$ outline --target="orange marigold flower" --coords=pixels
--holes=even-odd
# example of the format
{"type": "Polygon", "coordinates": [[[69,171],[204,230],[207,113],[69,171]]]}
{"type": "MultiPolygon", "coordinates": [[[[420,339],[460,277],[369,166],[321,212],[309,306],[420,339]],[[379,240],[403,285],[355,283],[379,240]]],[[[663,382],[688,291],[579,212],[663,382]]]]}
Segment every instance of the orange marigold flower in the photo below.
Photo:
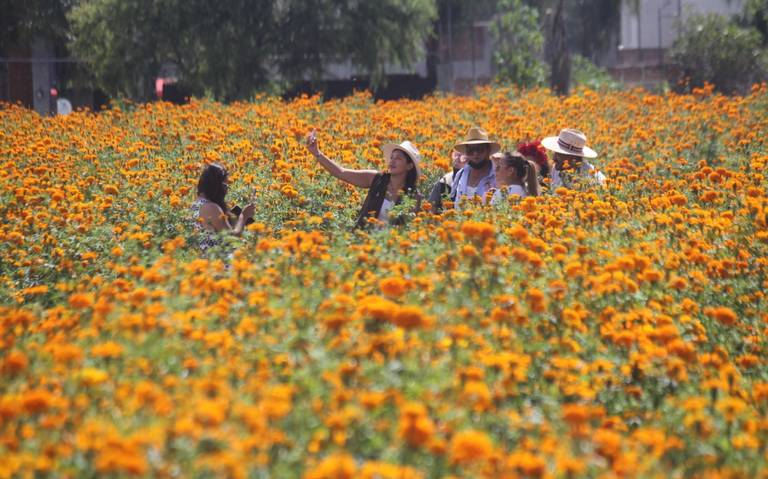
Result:
{"type": "Polygon", "coordinates": [[[409,445],[417,447],[424,445],[432,438],[435,432],[435,425],[429,417],[425,406],[419,403],[411,402],[405,404],[401,409],[398,429],[400,437],[406,441],[409,445]]]}
{"type": "Polygon", "coordinates": [[[391,278],[386,278],[380,281],[379,285],[381,290],[384,295],[393,298],[398,298],[403,295],[407,291],[408,287],[408,282],[401,277],[389,277],[391,278]]]}
{"type": "Polygon", "coordinates": [[[465,430],[457,433],[452,439],[450,445],[450,461],[455,464],[467,464],[475,462],[479,462],[487,460],[492,454],[494,449],[492,442],[486,433],[478,430],[465,430]]]}
{"type": "Polygon", "coordinates": [[[13,375],[23,371],[28,367],[28,360],[26,355],[20,351],[10,351],[2,362],[2,372],[6,374],[13,375]]]}
{"type": "Polygon", "coordinates": [[[492,400],[491,393],[488,387],[484,382],[476,380],[469,380],[464,386],[461,397],[463,401],[471,405],[475,411],[484,411],[489,409],[492,404],[492,400]]]}
{"type": "Polygon", "coordinates": [[[562,407],[562,415],[564,420],[571,425],[574,426],[580,425],[586,423],[590,418],[590,408],[584,405],[578,404],[567,404],[562,407]]]}
{"type": "Polygon", "coordinates": [[[544,458],[527,451],[516,451],[509,455],[507,462],[507,467],[517,472],[521,473],[522,476],[534,478],[543,477],[546,471],[546,462],[544,458]]]}
{"type": "Polygon", "coordinates": [[[305,473],[304,479],[351,479],[356,476],[357,470],[357,466],[353,457],[346,453],[338,453],[327,457],[322,461],[317,466],[305,473]]]}
{"type": "Polygon", "coordinates": [[[545,311],[547,306],[545,294],[540,290],[536,288],[530,288],[527,293],[527,299],[530,307],[533,312],[541,313],[545,311]]]}
{"type": "Polygon", "coordinates": [[[756,402],[768,403],[768,383],[763,382],[757,384],[753,386],[752,390],[752,394],[756,402]]]}
{"type": "Polygon", "coordinates": [[[603,456],[609,458],[613,458],[617,456],[621,449],[621,437],[617,432],[607,429],[601,428],[596,431],[593,437],[593,439],[597,452],[603,456]]]}
{"type": "Polygon", "coordinates": [[[468,239],[482,243],[494,237],[496,233],[496,228],[492,224],[484,222],[468,221],[461,225],[461,230],[468,239]]]}
{"type": "Polygon", "coordinates": [[[393,318],[393,323],[399,327],[406,329],[427,328],[433,324],[433,320],[430,316],[426,315],[422,309],[417,306],[409,305],[407,306],[399,307],[393,318]]]}
{"type": "Polygon", "coordinates": [[[678,276],[674,276],[669,282],[668,284],[670,288],[680,291],[688,287],[688,281],[684,278],[678,276]]]}
{"type": "Polygon", "coordinates": [[[123,351],[123,347],[119,344],[113,341],[109,341],[107,342],[95,345],[91,350],[91,354],[95,357],[104,358],[119,358],[123,351]]]}
{"type": "Polygon", "coordinates": [[[366,462],[361,469],[359,475],[360,479],[420,479],[424,477],[422,473],[408,466],[402,466],[376,461],[366,462]]]}
{"type": "Polygon", "coordinates": [[[738,318],[735,312],[731,309],[727,307],[722,306],[714,308],[705,308],[705,314],[710,317],[716,320],[722,324],[726,326],[732,326],[737,323],[738,318]]]}
{"type": "Polygon", "coordinates": [[[46,390],[40,389],[30,390],[23,394],[22,399],[22,408],[26,413],[35,414],[45,411],[50,408],[53,402],[54,398],[52,394],[46,390]]]}
{"type": "Polygon", "coordinates": [[[84,309],[89,307],[93,305],[94,299],[92,294],[82,293],[75,293],[69,297],[69,303],[71,307],[78,309],[84,309]]]}
{"type": "Polygon", "coordinates": [[[399,305],[391,301],[379,296],[367,296],[360,301],[359,309],[361,313],[382,321],[389,321],[396,315],[399,309],[399,305]]]}
{"type": "Polygon", "coordinates": [[[79,361],[82,359],[83,355],[81,348],[73,344],[55,344],[51,349],[54,359],[58,363],[67,363],[79,361]]]}

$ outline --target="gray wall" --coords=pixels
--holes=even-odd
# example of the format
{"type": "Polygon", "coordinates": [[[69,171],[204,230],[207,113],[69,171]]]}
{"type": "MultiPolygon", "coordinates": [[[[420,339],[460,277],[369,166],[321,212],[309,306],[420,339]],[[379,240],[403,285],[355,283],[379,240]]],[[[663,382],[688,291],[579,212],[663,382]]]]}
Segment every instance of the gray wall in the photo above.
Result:
{"type": "Polygon", "coordinates": [[[696,13],[716,13],[729,16],[740,13],[743,9],[743,0],[639,0],[639,17],[626,2],[622,5],[620,44],[623,49],[647,49],[668,48],[676,38],[678,13],[682,14],[683,20],[696,13]]]}

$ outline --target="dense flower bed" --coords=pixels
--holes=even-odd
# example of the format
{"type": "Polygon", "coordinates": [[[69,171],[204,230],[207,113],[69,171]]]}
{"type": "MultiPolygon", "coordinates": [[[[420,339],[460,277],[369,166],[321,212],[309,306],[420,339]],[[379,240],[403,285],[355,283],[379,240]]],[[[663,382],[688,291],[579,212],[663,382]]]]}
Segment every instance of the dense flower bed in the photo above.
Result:
{"type": "Polygon", "coordinates": [[[374,102],[364,93],[340,101],[257,99],[227,106],[203,100],[182,106],[153,104],[45,119],[16,106],[0,106],[0,477],[102,477],[106,476],[371,478],[468,477],[756,476],[768,466],[768,310],[764,291],[768,285],[768,139],[768,89],[763,85],[746,97],[722,97],[704,88],[689,96],[581,91],[563,100],[543,91],[480,90],[473,98],[435,97],[419,101],[374,102]],[[410,138],[423,153],[424,191],[448,166],[448,150],[474,123],[483,126],[509,150],[519,141],[554,135],[565,126],[581,127],[600,156],[594,163],[610,178],[604,189],[561,190],[492,208],[476,205],[436,216],[424,210],[403,227],[360,233],[349,229],[365,192],[332,179],[303,148],[303,134],[316,126],[324,151],[347,166],[385,167],[379,146],[410,138]],[[232,171],[231,203],[241,203],[256,192],[256,218],[231,261],[198,257],[188,217],[198,174],[205,161],[221,161],[232,171]]]}

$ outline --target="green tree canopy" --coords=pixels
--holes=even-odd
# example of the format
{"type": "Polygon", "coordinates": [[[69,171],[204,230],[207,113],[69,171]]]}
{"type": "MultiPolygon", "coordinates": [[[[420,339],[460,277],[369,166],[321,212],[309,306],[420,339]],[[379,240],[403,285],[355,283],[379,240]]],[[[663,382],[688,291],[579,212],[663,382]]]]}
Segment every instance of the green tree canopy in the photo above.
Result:
{"type": "Polygon", "coordinates": [[[66,15],[75,0],[0,0],[0,42],[0,54],[7,54],[7,49],[9,45],[29,43],[34,37],[42,37],[57,42],[63,42],[69,29],[66,15]]]}
{"type": "Polygon", "coordinates": [[[754,28],[742,28],[733,21],[721,15],[710,14],[691,16],[681,27],[680,34],[670,50],[670,57],[680,68],[685,87],[700,87],[706,82],[713,84],[720,91],[731,93],[736,92],[744,92],[754,82],[765,78],[764,52],[761,48],[761,36],[754,28]]]}
{"type": "Polygon", "coordinates": [[[335,60],[350,59],[355,66],[371,75],[372,84],[376,86],[383,78],[385,64],[407,65],[417,60],[429,35],[436,12],[433,0],[381,0],[374,2],[350,0],[220,0],[216,2],[205,0],[83,0],[70,13],[73,37],[72,48],[76,55],[89,62],[99,86],[112,95],[127,95],[138,99],[148,98],[152,90],[152,81],[163,65],[170,62],[177,65],[184,82],[194,95],[209,94],[218,99],[227,100],[246,98],[271,83],[320,79],[324,65],[335,60]]]}
{"type": "Polygon", "coordinates": [[[511,83],[522,86],[528,87],[542,84],[546,78],[547,72],[546,66],[543,62],[543,53],[544,37],[539,27],[538,10],[523,4],[521,0],[500,0],[498,5],[499,11],[491,24],[491,30],[496,41],[496,46],[494,54],[494,65],[496,69],[496,80],[505,83],[511,83]]]}

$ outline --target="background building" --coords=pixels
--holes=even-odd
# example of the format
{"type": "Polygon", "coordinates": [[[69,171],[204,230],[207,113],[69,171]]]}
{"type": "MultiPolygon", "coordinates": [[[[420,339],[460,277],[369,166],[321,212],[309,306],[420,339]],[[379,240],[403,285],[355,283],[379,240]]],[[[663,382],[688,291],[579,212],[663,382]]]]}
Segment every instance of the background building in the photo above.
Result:
{"type": "Polygon", "coordinates": [[[616,79],[626,84],[643,86],[651,88],[657,87],[668,78],[669,64],[666,53],[677,37],[679,23],[696,14],[714,13],[728,16],[737,15],[743,10],[743,0],[642,0],[637,3],[637,10],[626,2],[622,4],[619,40],[614,63],[605,64],[616,79]]]}

